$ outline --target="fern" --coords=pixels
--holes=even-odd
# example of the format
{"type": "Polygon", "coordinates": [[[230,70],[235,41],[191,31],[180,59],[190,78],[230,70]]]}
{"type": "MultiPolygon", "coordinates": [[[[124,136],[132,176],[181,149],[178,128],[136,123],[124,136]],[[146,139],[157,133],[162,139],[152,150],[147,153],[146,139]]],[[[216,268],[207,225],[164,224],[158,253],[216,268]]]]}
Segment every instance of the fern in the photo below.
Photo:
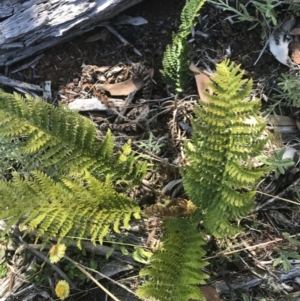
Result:
{"type": "Polygon", "coordinates": [[[101,144],[96,138],[96,130],[92,122],[76,113],[68,110],[61,106],[55,107],[39,99],[34,100],[30,98],[24,99],[17,94],[11,95],[0,90],[0,135],[9,138],[20,138],[17,151],[20,155],[32,156],[34,163],[31,170],[27,167],[26,173],[19,174],[15,172],[11,175],[13,179],[0,181],[0,218],[8,219],[7,228],[22,219],[27,233],[36,229],[36,237],[46,243],[54,237],[61,239],[68,237],[75,238],[80,248],[80,243],[83,238],[90,238],[94,243],[102,240],[109,230],[112,223],[114,231],[118,231],[120,223],[123,219],[126,228],[133,212],[139,218],[139,207],[130,199],[123,194],[116,191],[113,183],[132,184],[139,182],[146,170],[146,165],[138,163],[132,153],[129,141],[124,145],[118,154],[114,155],[114,143],[109,131],[101,144]]]}
{"type": "Polygon", "coordinates": [[[228,61],[225,61],[217,65],[217,71],[212,77],[214,95],[207,95],[210,104],[202,103],[194,109],[196,117],[193,121],[193,134],[191,143],[187,143],[185,148],[188,160],[188,164],[182,173],[184,187],[192,202],[199,208],[204,211],[204,226],[208,232],[218,237],[235,234],[239,229],[231,222],[245,215],[253,208],[254,186],[258,179],[265,174],[266,169],[262,168],[258,169],[251,166],[251,158],[260,154],[266,142],[264,135],[265,123],[259,116],[260,100],[249,100],[249,96],[252,86],[252,81],[242,79],[244,73],[240,71],[239,67],[228,61]]]}
{"type": "Polygon", "coordinates": [[[206,275],[200,270],[207,263],[200,258],[204,253],[200,246],[204,244],[203,235],[197,228],[198,222],[204,217],[204,226],[207,232],[219,237],[235,234],[239,229],[232,222],[246,214],[253,207],[254,187],[255,182],[267,171],[263,168],[256,169],[251,166],[251,158],[260,154],[266,142],[264,135],[265,124],[259,116],[259,100],[249,100],[249,96],[252,86],[252,80],[243,80],[243,72],[227,60],[217,65],[217,71],[212,78],[214,95],[207,95],[210,103],[201,102],[195,109],[196,117],[193,121],[193,130],[192,142],[185,145],[188,163],[182,173],[184,187],[191,201],[196,207],[190,205],[182,212],[181,203],[175,204],[169,208],[151,207],[148,211],[165,216],[170,216],[174,214],[191,213],[189,217],[174,217],[167,219],[164,223],[164,243],[162,248],[151,257],[150,266],[141,271],[141,275],[148,277],[145,283],[137,292],[140,297],[153,297],[161,301],[174,300],[184,301],[189,299],[204,300],[197,286],[205,281],[206,275]]]}
{"type": "Polygon", "coordinates": [[[198,225],[197,220],[198,214],[194,214],[188,218],[181,218],[179,217],[166,219],[163,224],[164,232],[164,243],[162,248],[151,257],[151,265],[141,271],[140,276],[147,276],[147,280],[145,284],[137,290],[137,295],[142,298],[150,296],[162,301],[185,301],[191,298],[198,300],[205,300],[200,291],[198,285],[203,284],[208,276],[200,269],[208,264],[201,259],[205,253],[201,247],[205,242],[203,238],[203,234],[198,229],[198,225]]]}
{"type": "Polygon", "coordinates": [[[191,26],[195,25],[195,19],[198,15],[200,9],[205,2],[205,0],[187,0],[181,14],[181,24],[179,28],[179,32],[176,34],[173,33],[172,40],[172,45],[168,46],[164,54],[163,61],[163,69],[161,72],[166,82],[174,87],[177,93],[181,93],[183,91],[182,88],[188,77],[190,73],[189,70],[191,59],[188,54],[187,36],[190,34],[190,30],[191,26]]]}
{"type": "MultiPolygon", "coordinates": [[[[198,287],[199,284],[203,284],[207,277],[201,270],[207,263],[200,258],[205,254],[201,246],[204,244],[203,235],[197,228],[199,220],[199,210],[195,209],[194,205],[185,200],[180,200],[167,207],[156,206],[150,207],[148,212],[170,217],[164,223],[164,241],[163,248],[152,256],[149,267],[141,271],[141,275],[148,276],[144,285],[138,289],[137,293],[139,297],[153,297],[158,300],[163,301],[172,300],[181,301],[185,301],[191,298],[198,300],[205,300],[198,287]],[[191,217],[178,217],[181,215],[185,216],[191,214],[191,217]],[[177,217],[172,217],[175,213],[177,217]]],[[[178,34],[173,34],[172,41],[172,45],[168,46],[164,54],[162,74],[166,82],[175,87],[177,94],[175,100],[176,101],[179,93],[183,92],[183,86],[189,75],[189,67],[191,60],[188,55],[187,37],[190,32],[190,28],[194,23],[199,11],[206,0],[187,0],[181,15],[181,23],[178,34]]]]}
{"type": "Polygon", "coordinates": [[[123,218],[127,219],[134,213],[137,219],[139,216],[139,207],[130,199],[123,194],[116,192],[109,178],[104,183],[99,181],[88,173],[71,175],[62,179],[60,182],[56,182],[44,173],[37,171],[25,178],[21,178],[16,172],[12,182],[0,181],[0,219],[11,216],[15,217],[10,220],[10,225],[26,215],[28,216],[21,224],[27,228],[26,233],[36,229],[36,239],[42,238],[45,243],[57,236],[60,240],[67,236],[76,238],[80,248],[80,241],[84,238],[90,238],[93,243],[99,240],[101,244],[103,238],[108,232],[110,223],[114,224],[114,230],[119,232],[118,225],[123,218]]]}
{"type": "Polygon", "coordinates": [[[0,90],[0,136],[11,138],[17,138],[22,137],[22,143],[19,152],[25,155],[32,155],[35,160],[35,166],[56,174],[68,173],[70,170],[74,171],[84,169],[88,170],[99,178],[105,179],[105,175],[109,173],[113,179],[121,178],[129,184],[129,179],[133,181],[138,182],[144,175],[146,168],[145,164],[135,164],[135,159],[131,153],[127,151],[123,161],[113,154],[114,144],[110,130],[101,144],[97,139],[97,133],[94,124],[88,119],[62,106],[56,107],[47,103],[40,99],[35,100],[29,97],[25,101],[20,95],[16,94],[12,95],[0,90]]]}

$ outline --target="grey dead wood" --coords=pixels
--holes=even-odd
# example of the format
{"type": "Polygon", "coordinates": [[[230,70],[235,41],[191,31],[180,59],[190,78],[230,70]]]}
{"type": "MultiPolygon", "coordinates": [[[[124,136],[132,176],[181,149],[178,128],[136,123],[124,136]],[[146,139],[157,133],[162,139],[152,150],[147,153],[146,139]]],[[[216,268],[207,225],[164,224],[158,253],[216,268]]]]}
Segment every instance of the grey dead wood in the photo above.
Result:
{"type": "Polygon", "coordinates": [[[294,264],[288,272],[279,271],[274,273],[273,277],[267,272],[263,273],[261,272],[236,275],[232,275],[232,277],[227,277],[228,281],[223,280],[217,281],[213,284],[217,291],[220,295],[229,293],[233,290],[240,289],[247,291],[265,282],[272,283],[276,283],[278,287],[282,282],[287,281],[295,278],[300,276],[300,264],[294,264]]]}
{"type": "Polygon", "coordinates": [[[0,8],[0,19],[4,19],[0,22],[0,67],[9,66],[21,60],[43,51],[60,43],[65,42],[75,37],[91,30],[117,15],[132,6],[144,0],[93,0],[89,1],[83,0],[30,0],[26,1],[22,0],[2,0],[0,8]]]}
{"type": "Polygon", "coordinates": [[[16,80],[10,78],[2,75],[0,75],[0,84],[3,85],[13,87],[17,87],[26,90],[35,91],[33,92],[39,93],[43,91],[43,90],[40,86],[16,80]]]}

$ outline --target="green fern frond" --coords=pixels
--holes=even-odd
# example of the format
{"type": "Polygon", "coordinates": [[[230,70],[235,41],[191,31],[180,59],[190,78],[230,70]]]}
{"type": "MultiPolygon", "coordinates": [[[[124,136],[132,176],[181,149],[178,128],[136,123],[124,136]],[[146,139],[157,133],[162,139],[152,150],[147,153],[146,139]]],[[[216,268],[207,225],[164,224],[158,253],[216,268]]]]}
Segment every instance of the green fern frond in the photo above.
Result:
{"type": "Polygon", "coordinates": [[[201,300],[205,300],[200,291],[198,285],[203,284],[208,277],[201,269],[208,264],[201,259],[205,253],[201,247],[205,242],[203,239],[203,234],[197,228],[198,223],[196,222],[198,213],[188,218],[170,218],[163,222],[164,234],[163,247],[151,256],[150,266],[143,269],[140,274],[142,276],[147,276],[145,284],[137,290],[137,295],[142,298],[151,296],[160,301],[185,301],[190,299],[201,300]]]}
{"type": "Polygon", "coordinates": [[[173,33],[172,38],[172,45],[167,46],[162,62],[163,68],[161,72],[166,82],[174,87],[177,93],[181,93],[184,85],[187,79],[190,74],[189,68],[191,60],[189,53],[187,41],[187,37],[190,33],[190,28],[195,24],[195,19],[198,15],[200,9],[206,0],[187,0],[181,14],[181,24],[179,28],[179,32],[177,34],[173,33]]]}
{"type": "Polygon", "coordinates": [[[163,70],[161,72],[166,82],[174,87],[177,93],[181,93],[183,91],[182,88],[190,74],[189,67],[190,63],[190,59],[188,59],[188,52],[187,43],[185,39],[182,40],[179,36],[173,36],[173,42],[171,46],[167,46],[167,48],[164,54],[163,63],[162,61],[163,66],[163,70]]]}
{"type": "Polygon", "coordinates": [[[25,101],[20,95],[16,94],[13,95],[0,91],[0,114],[1,120],[6,120],[0,124],[0,135],[13,138],[21,136],[25,137],[22,149],[22,153],[27,154],[33,154],[47,150],[46,154],[41,154],[40,158],[44,163],[46,167],[55,164],[61,164],[65,159],[66,154],[69,154],[68,163],[70,168],[74,165],[80,165],[85,161],[85,166],[94,164],[96,160],[87,160],[95,157],[95,144],[96,130],[92,123],[86,118],[80,116],[76,113],[62,108],[57,108],[41,100],[36,101],[29,97],[25,101]],[[55,156],[55,160],[51,159],[55,156]]]}
{"type": "Polygon", "coordinates": [[[192,142],[185,147],[188,164],[182,173],[184,187],[192,202],[204,212],[204,226],[208,232],[218,237],[235,234],[239,229],[232,224],[232,222],[248,213],[253,206],[254,185],[266,172],[266,168],[252,168],[251,158],[260,154],[264,147],[266,140],[264,133],[265,123],[259,116],[259,100],[249,100],[249,96],[252,86],[252,81],[243,79],[243,72],[239,72],[239,67],[228,61],[225,61],[217,65],[217,71],[211,78],[213,83],[209,86],[214,90],[214,95],[205,94],[211,103],[200,102],[201,106],[195,108],[196,117],[193,121],[193,130],[192,142]]]}
{"type": "Polygon", "coordinates": [[[99,178],[104,179],[106,174],[110,174],[113,179],[123,179],[128,184],[134,179],[136,183],[142,178],[145,173],[145,165],[137,163],[131,152],[130,145],[127,145],[121,161],[113,154],[114,148],[114,140],[109,130],[103,142],[97,141],[97,133],[94,124],[88,119],[62,106],[56,107],[47,103],[40,99],[33,99],[29,97],[25,100],[18,94],[11,95],[0,90],[0,136],[12,138],[22,138],[21,147],[19,149],[20,154],[31,155],[35,162],[35,167],[39,166],[45,171],[50,169],[57,174],[78,170],[87,169],[99,178]]]}
{"type": "MultiPolygon", "coordinates": [[[[108,159],[112,156],[113,156],[113,149],[114,143],[112,135],[110,131],[111,130],[109,130],[106,135],[104,140],[102,142],[99,148],[96,153],[96,155],[103,158],[108,159]]],[[[130,153],[129,151],[128,156],[130,153]]]]}
{"type": "Polygon", "coordinates": [[[187,36],[190,32],[190,28],[195,25],[196,21],[195,20],[198,16],[201,8],[205,1],[201,0],[187,0],[187,1],[181,13],[181,17],[180,32],[184,32],[187,36]]]}
{"type": "Polygon", "coordinates": [[[103,238],[107,233],[111,223],[114,224],[114,230],[118,231],[118,227],[121,220],[126,219],[126,226],[128,226],[128,220],[133,213],[138,217],[140,209],[133,201],[123,194],[117,193],[109,178],[104,182],[99,181],[86,171],[84,174],[74,174],[64,178],[61,182],[56,182],[44,173],[36,171],[26,178],[21,178],[18,174],[14,174],[13,182],[0,181],[0,218],[15,217],[19,219],[27,214],[27,218],[21,224],[27,227],[26,233],[37,229],[36,235],[36,239],[41,238],[45,243],[54,237],[58,237],[60,241],[67,236],[76,238],[80,247],[80,241],[84,238],[91,238],[93,243],[97,241],[102,242],[103,238]]]}

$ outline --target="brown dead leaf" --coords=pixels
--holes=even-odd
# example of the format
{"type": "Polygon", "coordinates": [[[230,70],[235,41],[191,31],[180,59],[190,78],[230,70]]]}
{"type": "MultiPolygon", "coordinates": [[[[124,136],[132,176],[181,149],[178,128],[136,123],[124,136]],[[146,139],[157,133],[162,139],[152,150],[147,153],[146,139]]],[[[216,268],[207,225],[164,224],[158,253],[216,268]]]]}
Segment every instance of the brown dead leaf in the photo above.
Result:
{"type": "MultiPolygon", "coordinates": [[[[98,89],[102,89],[109,92],[112,96],[119,96],[128,95],[133,92],[139,90],[144,87],[145,83],[143,79],[143,78],[134,75],[129,79],[123,82],[112,84],[95,84],[95,87],[98,91],[98,89]]],[[[152,77],[154,72],[153,68],[148,70],[150,77],[152,77]]]]}
{"type": "Polygon", "coordinates": [[[201,72],[201,71],[198,67],[197,68],[193,62],[190,65],[190,70],[197,74],[194,75],[196,81],[198,93],[200,97],[201,101],[205,102],[206,103],[210,103],[209,99],[207,98],[203,92],[205,91],[209,93],[211,96],[213,93],[213,91],[211,87],[207,84],[212,82],[209,77],[205,74],[201,72]]]}
{"type": "Polygon", "coordinates": [[[222,301],[218,293],[214,287],[212,286],[204,286],[200,288],[202,293],[206,299],[208,301],[222,301]]]}
{"type": "MultiPolygon", "coordinates": [[[[211,286],[201,286],[200,289],[202,293],[206,300],[207,301],[222,301],[222,300],[219,295],[215,287],[211,286]]],[[[192,299],[188,300],[191,301],[195,301],[192,299]]]]}
{"type": "Polygon", "coordinates": [[[295,126],[295,120],[292,118],[288,116],[278,115],[269,115],[267,120],[268,124],[270,124],[274,126],[295,126]]]}
{"type": "Polygon", "coordinates": [[[300,35],[300,28],[298,27],[294,28],[292,31],[291,30],[289,34],[292,35],[300,35]]]}
{"type": "Polygon", "coordinates": [[[299,37],[294,37],[293,41],[290,43],[291,55],[293,62],[297,64],[300,64],[300,42],[298,38],[299,37]]]}
{"type": "Polygon", "coordinates": [[[154,68],[152,68],[148,70],[148,73],[151,79],[153,78],[154,74],[154,68]]]}
{"type": "Polygon", "coordinates": [[[136,91],[140,89],[144,86],[144,82],[143,79],[137,77],[133,77],[123,82],[112,84],[96,84],[95,87],[97,89],[102,89],[109,92],[112,96],[119,96],[128,95],[132,92],[136,91]]]}

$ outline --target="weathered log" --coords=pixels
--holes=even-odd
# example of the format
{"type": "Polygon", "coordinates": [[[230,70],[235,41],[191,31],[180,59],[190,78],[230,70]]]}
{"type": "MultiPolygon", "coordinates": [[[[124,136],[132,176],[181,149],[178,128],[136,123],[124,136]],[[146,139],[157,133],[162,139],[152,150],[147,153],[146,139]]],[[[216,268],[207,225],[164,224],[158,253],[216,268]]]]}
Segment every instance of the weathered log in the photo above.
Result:
{"type": "Polygon", "coordinates": [[[39,53],[49,48],[89,31],[123,11],[144,0],[47,0],[2,0],[0,8],[0,40],[0,67],[9,66],[34,54],[39,53]]]}

